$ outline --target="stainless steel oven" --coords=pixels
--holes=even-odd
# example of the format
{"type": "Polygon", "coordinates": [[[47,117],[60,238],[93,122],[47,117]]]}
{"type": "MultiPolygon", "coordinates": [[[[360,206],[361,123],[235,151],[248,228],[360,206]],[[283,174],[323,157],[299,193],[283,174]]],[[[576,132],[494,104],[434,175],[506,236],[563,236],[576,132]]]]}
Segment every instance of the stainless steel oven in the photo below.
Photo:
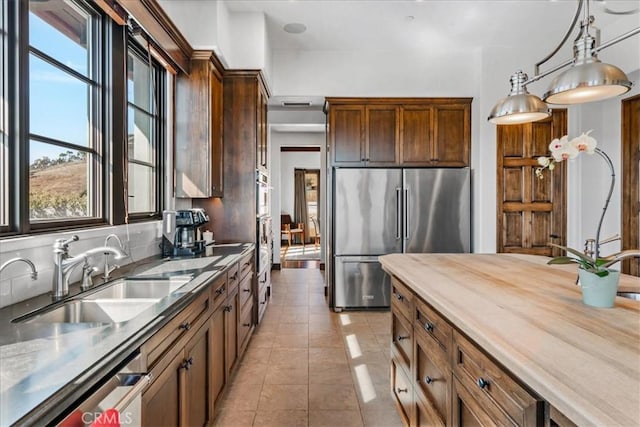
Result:
{"type": "Polygon", "coordinates": [[[270,199],[269,194],[268,175],[260,171],[257,171],[256,183],[257,187],[257,216],[260,217],[269,214],[269,207],[270,199]]]}
{"type": "Polygon", "coordinates": [[[270,269],[272,250],[272,221],[271,217],[266,215],[258,218],[257,227],[257,240],[258,244],[257,263],[257,270],[258,274],[262,273],[266,267],[270,269]]]}

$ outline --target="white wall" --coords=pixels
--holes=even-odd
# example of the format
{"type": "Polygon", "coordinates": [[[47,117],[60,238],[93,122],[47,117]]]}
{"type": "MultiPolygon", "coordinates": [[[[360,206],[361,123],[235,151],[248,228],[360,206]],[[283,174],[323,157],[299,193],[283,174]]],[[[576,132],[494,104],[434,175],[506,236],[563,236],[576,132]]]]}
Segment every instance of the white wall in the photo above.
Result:
{"type": "MultiPolygon", "coordinates": [[[[316,166],[297,166],[307,168],[320,169],[320,221],[321,235],[326,219],[326,174],[326,170],[325,133],[297,132],[275,132],[270,130],[271,175],[272,190],[271,197],[271,211],[273,219],[273,228],[274,232],[273,251],[274,263],[280,263],[280,214],[285,208],[282,199],[285,191],[281,175],[286,174],[293,176],[293,168],[285,159],[284,166],[289,172],[283,171],[282,155],[293,154],[280,152],[280,146],[317,146],[321,148],[320,153],[305,153],[309,158],[316,157],[313,161],[316,166]]],[[[321,244],[321,263],[325,260],[324,248],[321,244]]],[[[289,192],[293,195],[293,186],[289,192]]],[[[270,121],[272,112],[270,114],[270,121]]]]}

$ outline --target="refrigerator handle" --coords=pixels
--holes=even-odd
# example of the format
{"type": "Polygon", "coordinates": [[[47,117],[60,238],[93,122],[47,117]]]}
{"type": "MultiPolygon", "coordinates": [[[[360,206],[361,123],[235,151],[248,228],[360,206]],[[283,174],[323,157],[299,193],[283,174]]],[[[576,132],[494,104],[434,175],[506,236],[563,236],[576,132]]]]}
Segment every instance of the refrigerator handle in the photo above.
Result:
{"type": "Polygon", "coordinates": [[[409,190],[406,186],[404,189],[404,239],[408,241],[409,217],[409,190]]]}
{"type": "Polygon", "coordinates": [[[401,238],[401,188],[397,186],[396,191],[396,240],[400,240],[401,238]]]}

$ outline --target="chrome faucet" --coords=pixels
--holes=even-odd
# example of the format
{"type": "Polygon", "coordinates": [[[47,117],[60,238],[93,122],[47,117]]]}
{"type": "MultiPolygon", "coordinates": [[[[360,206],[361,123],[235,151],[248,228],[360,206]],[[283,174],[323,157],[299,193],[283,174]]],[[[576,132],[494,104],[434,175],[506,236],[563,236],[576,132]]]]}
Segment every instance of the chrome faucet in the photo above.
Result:
{"type": "MultiPolygon", "coordinates": [[[[109,264],[109,252],[104,252],[104,263],[103,278],[105,282],[109,280],[110,276],[110,273],[120,267],[117,265],[110,267],[109,264]]],[[[109,234],[105,239],[104,246],[107,247],[110,239],[114,238],[117,242],[120,250],[122,250],[125,254],[127,256],[122,242],[120,238],[115,234],[109,234]]]]}
{"type": "Polygon", "coordinates": [[[16,257],[9,260],[4,263],[0,266],[0,272],[1,272],[7,267],[11,264],[15,263],[16,262],[21,262],[19,261],[26,263],[31,269],[31,275],[30,275],[32,280],[36,280],[38,275],[37,271],[33,262],[25,258],[20,257],[16,257]]]}
{"type": "MultiPolygon", "coordinates": [[[[53,245],[54,261],[53,298],[58,299],[66,296],[69,292],[69,278],[73,270],[78,266],[86,263],[87,258],[95,255],[109,253],[115,255],[115,259],[121,259],[127,256],[124,252],[116,248],[105,246],[90,249],[76,256],[70,257],[69,252],[69,244],[80,239],[75,235],[68,239],[57,239],[53,245]]],[[[85,267],[83,277],[89,272],[89,267],[85,267]]]]}

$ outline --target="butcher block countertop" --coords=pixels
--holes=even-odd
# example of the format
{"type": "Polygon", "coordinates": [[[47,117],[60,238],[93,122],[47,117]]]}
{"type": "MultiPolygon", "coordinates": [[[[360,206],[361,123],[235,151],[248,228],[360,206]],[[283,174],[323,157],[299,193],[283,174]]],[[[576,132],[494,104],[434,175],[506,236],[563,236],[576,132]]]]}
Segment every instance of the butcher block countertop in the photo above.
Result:
{"type": "MultiPolygon", "coordinates": [[[[612,309],[593,308],[582,304],[580,289],[575,283],[577,265],[565,266],[548,266],[546,257],[510,254],[393,254],[380,257],[383,268],[399,279],[530,388],[578,425],[621,426],[640,426],[640,301],[618,297],[612,309]]],[[[640,279],[621,274],[620,290],[631,291],[640,289],[640,279]]]]}

